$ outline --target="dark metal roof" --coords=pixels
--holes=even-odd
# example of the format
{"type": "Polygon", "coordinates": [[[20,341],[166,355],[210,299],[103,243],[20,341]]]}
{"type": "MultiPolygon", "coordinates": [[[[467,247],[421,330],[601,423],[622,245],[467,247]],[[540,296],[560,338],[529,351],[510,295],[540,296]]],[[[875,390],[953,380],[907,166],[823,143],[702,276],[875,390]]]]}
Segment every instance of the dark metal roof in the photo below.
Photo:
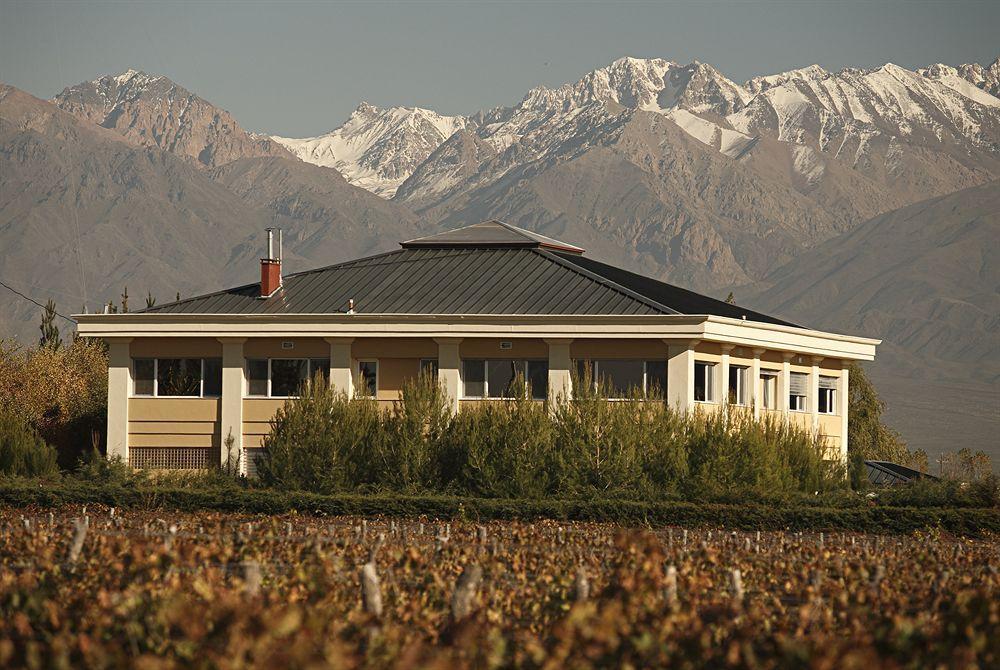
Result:
{"type": "Polygon", "coordinates": [[[620,315],[667,314],[676,312],[623,288],[590,275],[539,249],[505,248],[408,248],[389,253],[283,277],[283,287],[270,298],[260,299],[258,283],[155,307],[144,311],[156,313],[236,313],[259,314],[284,313],[344,313],[353,298],[356,313],[445,314],[565,314],[620,315]]]}
{"type": "Polygon", "coordinates": [[[582,249],[495,221],[491,221],[404,243],[400,250],[282,277],[282,287],[269,298],[259,298],[259,283],[147,308],[150,313],[229,314],[320,314],[345,313],[352,299],[356,314],[409,314],[638,315],[709,314],[786,325],[792,324],[582,257],[582,249]]]}
{"type": "Polygon", "coordinates": [[[546,248],[571,253],[583,254],[584,249],[567,243],[516,227],[501,221],[491,220],[417,239],[400,243],[403,248],[429,247],[436,248],[446,248],[474,246],[481,248],[501,247],[546,248]]]}
{"type": "Polygon", "coordinates": [[[685,289],[590,259],[580,255],[557,253],[555,255],[567,262],[633,291],[683,314],[707,314],[780,325],[799,327],[795,324],[685,289]]]}
{"type": "Polygon", "coordinates": [[[939,478],[896,463],[881,461],[865,461],[867,478],[871,484],[879,486],[891,486],[905,484],[916,479],[927,478],[934,480],[939,478]]]}

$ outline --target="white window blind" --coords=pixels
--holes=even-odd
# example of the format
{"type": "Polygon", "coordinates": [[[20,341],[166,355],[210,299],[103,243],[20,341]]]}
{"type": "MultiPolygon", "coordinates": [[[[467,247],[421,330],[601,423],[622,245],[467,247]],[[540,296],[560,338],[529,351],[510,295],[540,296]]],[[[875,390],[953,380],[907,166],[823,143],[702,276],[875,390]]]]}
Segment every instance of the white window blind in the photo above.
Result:
{"type": "Polygon", "coordinates": [[[838,377],[823,376],[819,376],[819,389],[831,389],[836,390],[838,387],[838,377]]]}
{"type": "Polygon", "coordinates": [[[808,392],[808,375],[801,373],[791,373],[789,383],[789,394],[792,395],[806,396],[808,392]]]}

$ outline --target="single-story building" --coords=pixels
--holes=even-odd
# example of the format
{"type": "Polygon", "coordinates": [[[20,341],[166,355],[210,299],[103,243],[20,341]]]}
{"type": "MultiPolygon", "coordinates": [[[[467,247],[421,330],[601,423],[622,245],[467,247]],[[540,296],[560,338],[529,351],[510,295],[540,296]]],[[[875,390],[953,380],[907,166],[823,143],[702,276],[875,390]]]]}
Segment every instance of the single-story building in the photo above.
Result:
{"type": "Polygon", "coordinates": [[[773,414],[823,434],[833,458],[846,458],[848,366],[852,361],[873,360],[878,340],[812,330],[590,259],[581,248],[495,220],[405,242],[396,251],[284,276],[269,232],[268,255],[261,262],[261,282],[127,313],[77,315],[81,336],[104,338],[109,344],[108,453],[138,468],[204,468],[240,455],[242,464],[257,454],[275,411],[316,371],[327,372],[332,387],[389,405],[398,398],[403,381],[425,369],[437,374],[452,410],[506,396],[515,374],[529,380],[534,398],[557,403],[572,396],[572,371],[585,364],[617,393],[656,390],[681,411],[736,403],[759,415],[773,414]]]}

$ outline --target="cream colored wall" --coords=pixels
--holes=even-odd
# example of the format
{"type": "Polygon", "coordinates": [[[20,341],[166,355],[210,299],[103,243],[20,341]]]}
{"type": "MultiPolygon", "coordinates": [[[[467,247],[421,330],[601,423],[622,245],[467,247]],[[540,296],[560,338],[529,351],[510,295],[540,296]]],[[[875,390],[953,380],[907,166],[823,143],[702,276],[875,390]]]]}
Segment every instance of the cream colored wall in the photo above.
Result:
{"type": "Polygon", "coordinates": [[[382,401],[393,401],[399,399],[401,390],[405,381],[417,377],[420,369],[420,358],[390,358],[378,357],[378,383],[377,400],[382,401]]]}
{"type": "Polygon", "coordinates": [[[219,425],[220,417],[220,400],[213,398],[147,398],[135,397],[128,400],[129,447],[220,447],[219,425]]]}
{"type": "Polygon", "coordinates": [[[541,339],[530,339],[478,338],[474,340],[469,339],[463,340],[459,348],[461,358],[478,359],[548,359],[548,345],[541,339]],[[511,342],[511,349],[500,349],[501,342],[511,342]]]}
{"type": "Polygon", "coordinates": [[[261,442],[264,436],[270,433],[270,422],[278,409],[284,405],[285,399],[251,398],[243,398],[243,448],[256,448],[261,446],[261,442]]]}
{"type": "Polygon", "coordinates": [[[322,338],[259,338],[257,339],[248,339],[244,344],[244,358],[328,358],[330,354],[330,345],[322,338]],[[282,349],[282,342],[291,342],[293,346],[291,349],[282,349]]]}
{"type": "Polygon", "coordinates": [[[216,338],[135,338],[130,345],[130,354],[132,358],[216,358],[222,356],[222,344],[216,338]]]}

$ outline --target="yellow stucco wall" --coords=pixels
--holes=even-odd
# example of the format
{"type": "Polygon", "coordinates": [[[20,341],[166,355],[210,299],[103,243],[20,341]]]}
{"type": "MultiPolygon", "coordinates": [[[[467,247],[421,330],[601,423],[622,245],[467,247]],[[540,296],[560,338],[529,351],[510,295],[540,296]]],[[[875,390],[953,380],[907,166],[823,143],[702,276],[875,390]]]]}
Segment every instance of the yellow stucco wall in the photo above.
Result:
{"type": "Polygon", "coordinates": [[[219,427],[220,400],[216,398],[155,398],[135,397],[129,399],[128,417],[129,421],[129,447],[216,447],[220,446],[219,427]]]}

